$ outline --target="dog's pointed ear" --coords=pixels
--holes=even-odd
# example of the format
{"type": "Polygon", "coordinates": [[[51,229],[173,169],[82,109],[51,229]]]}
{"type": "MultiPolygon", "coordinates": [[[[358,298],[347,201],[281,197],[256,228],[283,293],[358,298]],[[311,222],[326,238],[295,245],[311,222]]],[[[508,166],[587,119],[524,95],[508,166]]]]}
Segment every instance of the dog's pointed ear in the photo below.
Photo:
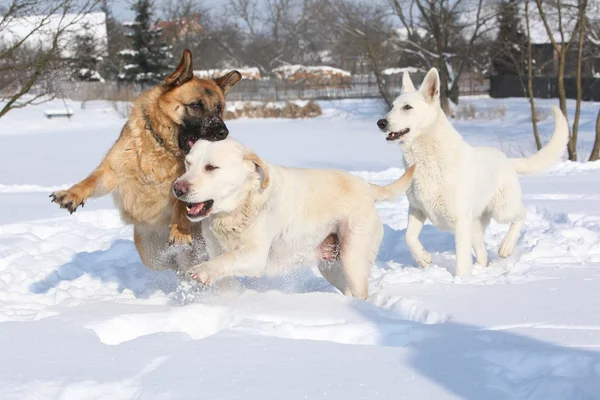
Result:
{"type": "Polygon", "coordinates": [[[440,92],[440,81],[439,74],[436,68],[431,68],[425,77],[421,86],[419,90],[425,98],[429,101],[435,101],[439,100],[440,92]]]}
{"type": "Polygon", "coordinates": [[[270,177],[268,167],[266,163],[259,157],[254,153],[250,151],[245,153],[244,159],[253,163],[258,171],[261,177],[261,187],[263,190],[268,188],[270,184],[270,177]]]}
{"type": "Polygon", "coordinates": [[[215,83],[220,87],[224,95],[226,95],[231,87],[233,87],[236,83],[242,79],[242,75],[236,70],[234,70],[221,77],[214,79],[215,83]]]}
{"type": "Polygon", "coordinates": [[[402,86],[401,91],[404,92],[412,92],[416,91],[416,89],[412,81],[408,72],[409,71],[404,71],[403,73],[402,82],[402,86]]]}
{"type": "Polygon", "coordinates": [[[181,60],[177,68],[171,75],[167,77],[165,81],[167,86],[174,87],[179,86],[187,82],[193,78],[192,54],[190,50],[185,49],[181,60]]]}

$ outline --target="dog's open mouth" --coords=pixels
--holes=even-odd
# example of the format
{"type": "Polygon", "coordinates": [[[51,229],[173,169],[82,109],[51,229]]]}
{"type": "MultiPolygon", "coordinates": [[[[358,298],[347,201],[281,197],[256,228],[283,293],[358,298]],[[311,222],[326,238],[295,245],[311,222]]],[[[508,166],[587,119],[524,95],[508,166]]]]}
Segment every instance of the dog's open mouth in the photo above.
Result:
{"type": "Polygon", "coordinates": [[[391,132],[387,135],[386,140],[389,141],[394,141],[399,139],[403,136],[407,134],[410,130],[410,128],[407,128],[397,132],[391,132]]]}
{"type": "Polygon", "coordinates": [[[180,136],[178,142],[179,148],[186,154],[188,154],[196,142],[201,139],[200,137],[196,137],[192,136],[184,137],[180,134],[180,136]]]}
{"type": "Polygon", "coordinates": [[[187,212],[187,216],[191,218],[201,218],[205,217],[212,211],[212,207],[214,202],[213,200],[207,200],[207,201],[196,203],[187,203],[186,206],[187,212]]]}

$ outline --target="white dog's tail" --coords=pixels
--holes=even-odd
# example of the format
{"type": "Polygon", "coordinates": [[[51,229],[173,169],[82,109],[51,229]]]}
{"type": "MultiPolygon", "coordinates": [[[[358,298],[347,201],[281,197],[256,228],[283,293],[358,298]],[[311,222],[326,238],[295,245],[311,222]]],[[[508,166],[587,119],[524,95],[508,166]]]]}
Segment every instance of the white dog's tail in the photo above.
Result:
{"type": "Polygon", "coordinates": [[[415,165],[413,165],[399,178],[391,184],[385,186],[381,186],[374,184],[369,184],[375,195],[376,201],[384,201],[393,199],[397,197],[406,192],[411,183],[415,168],[415,165]]]}
{"type": "Polygon", "coordinates": [[[559,160],[564,151],[569,139],[569,129],[567,121],[561,110],[557,107],[553,105],[552,110],[554,115],[555,125],[553,134],[549,142],[540,150],[535,154],[527,158],[516,158],[511,160],[518,174],[535,174],[541,172],[546,169],[551,165],[559,160]]]}

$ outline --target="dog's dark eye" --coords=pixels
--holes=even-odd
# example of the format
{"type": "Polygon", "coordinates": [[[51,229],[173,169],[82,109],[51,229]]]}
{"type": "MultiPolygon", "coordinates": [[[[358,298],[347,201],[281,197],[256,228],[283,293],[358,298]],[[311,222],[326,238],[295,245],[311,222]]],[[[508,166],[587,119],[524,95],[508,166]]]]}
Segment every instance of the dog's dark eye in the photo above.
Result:
{"type": "Polygon", "coordinates": [[[404,105],[402,109],[405,110],[410,110],[414,108],[411,105],[407,104],[405,105],[404,105]]]}
{"type": "Polygon", "coordinates": [[[214,165],[208,164],[206,165],[205,166],[205,170],[208,172],[213,171],[219,168],[220,167],[218,167],[214,165]]]}
{"type": "Polygon", "coordinates": [[[217,103],[216,108],[215,106],[216,113],[220,114],[222,110],[222,107],[221,103],[217,103]]]}
{"type": "Polygon", "coordinates": [[[189,104],[188,103],[188,107],[189,107],[195,110],[202,110],[204,107],[204,105],[202,101],[196,101],[189,104]]]}

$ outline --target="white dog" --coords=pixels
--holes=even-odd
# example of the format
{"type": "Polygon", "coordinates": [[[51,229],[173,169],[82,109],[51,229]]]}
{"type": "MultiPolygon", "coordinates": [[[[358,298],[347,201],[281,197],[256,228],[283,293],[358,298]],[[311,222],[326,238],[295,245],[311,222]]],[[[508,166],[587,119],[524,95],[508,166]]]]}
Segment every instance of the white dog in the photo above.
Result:
{"type": "Polygon", "coordinates": [[[414,169],[409,170],[395,182],[385,187],[369,184],[362,179],[342,171],[319,169],[297,169],[268,164],[251,151],[231,138],[218,142],[198,141],[186,158],[186,173],[174,183],[174,194],[187,204],[188,218],[193,222],[201,221],[203,234],[210,260],[193,267],[190,272],[195,279],[209,285],[221,278],[235,276],[260,276],[265,273],[274,273],[300,263],[318,262],[319,268],[324,277],[344,294],[366,300],[368,293],[368,273],[375,260],[383,234],[382,223],[374,205],[375,201],[390,199],[403,193],[409,185],[414,169]],[[339,238],[339,252],[332,261],[323,260],[321,243],[332,234],[339,238]]]}
{"type": "Polygon", "coordinates": [[[469,274],[472,266],[471,246],[475,252],[477,263],[485,267],[488,263],[488,257],[484,242],[484,234],[491,218],[501,223],[512,223],[499,248],[499,257],[509,257],[513,251],[521,230],[526,211],[521,199],[521,188],[517,174],[528,174],[540,172],[560,159],[568,140],[568,127],[566,119],[557,107],[553,107],[555,126],[553,136],[547,145],[534,155],[528,158],[509,159],[501,152],[495,148],[470,146],[452,126],[441,108],[439,98],[440,79],[436,69],[431,69],[425,77],[420,90],[416,90],[408,74],[404,74],[402,94],[394,101],[392,110],[376,124],[386,133],[388,141],[398,141],[403,152],[405,165],[416,165],[416,171],[407,195],[410,204],[406,234],[406,242],[411,254],[419,266],[423,267],[431,263],[431,255],[425,250],[418,237],[427,218],[437,229],[455,232],[456,260],[456,275],[469,274]]]}

